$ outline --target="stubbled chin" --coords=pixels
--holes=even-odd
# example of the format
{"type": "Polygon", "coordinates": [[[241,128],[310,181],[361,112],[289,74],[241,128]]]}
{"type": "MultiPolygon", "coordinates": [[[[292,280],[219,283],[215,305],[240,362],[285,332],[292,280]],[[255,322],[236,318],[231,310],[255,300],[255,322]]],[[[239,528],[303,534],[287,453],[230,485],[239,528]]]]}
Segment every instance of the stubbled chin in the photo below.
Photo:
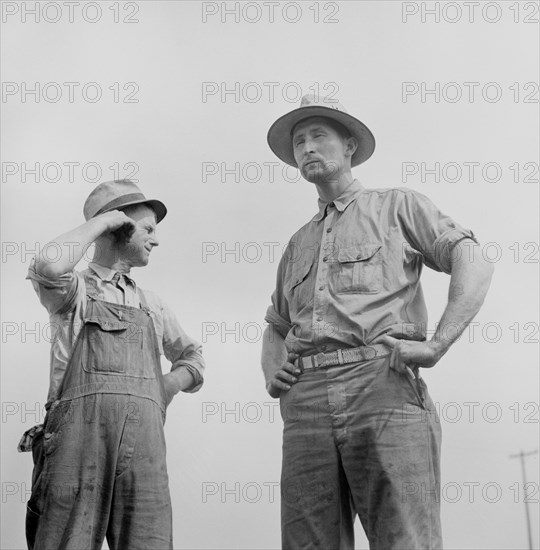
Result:
{"type": "Polygon", "coordinates": [[[302,174],[305,180],[306,180],[312,183],[320,183],[325,180],[324,179],[323,175],[318,171],[313,170],[311,171],[303,172],[302,174]]]}

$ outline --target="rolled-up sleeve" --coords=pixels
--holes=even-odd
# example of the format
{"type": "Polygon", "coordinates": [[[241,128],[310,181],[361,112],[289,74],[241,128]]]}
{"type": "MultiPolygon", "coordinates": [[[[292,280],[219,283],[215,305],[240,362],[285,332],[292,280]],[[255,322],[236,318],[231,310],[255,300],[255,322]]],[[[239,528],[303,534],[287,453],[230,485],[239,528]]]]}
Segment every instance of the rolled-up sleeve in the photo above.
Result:
{"type": "Polygon", "coordinates": [[[292,325],[289,314],[289,306],[283,291],[284,290],[285,278],[284,274],[288,256],[286,252],[281,259],[278,267],[276,284],[276,288],[271,297],[271,304],[268,308],[265,317],[265,321],[285,339],[291,329],[292,325]]]}
{"type": "Polygon", "coordinates": [[[71,271],[58,277],[46,277],[39,272],[36,268],[36,261],[34,257],[31,261],[26,278],[30,280],[38,296],[41,303],[51,315],[58,314],[69,311],[74,308],[82,292],[84,293],[83,284],[77,271],[71,271]]]}
{"type": "Polygon", "coordinates": [[[189,393],[193,393],[199,390],[203,383],[203,375],[205,368],[205,363],[202,354],[202,346],[187,335],[180,325],[171,309],[161,301],[162,316],[163,320],[163,351],[165,356],[172,364],[171,371],[181,368],[187,369],[191,374],[194,380],[193,385],[183,391],[189,393]]]}
{"type": "Polygon", "coordinates": [[[399,207],[399,216],[405,236],[412,247],[422,254],[424,263],[432,269],[450,274],[452,265],[452,251],[455,245],[464,239],[472,239],[475,243],[477,241],[472,231],[465,229],[448,216],[442,213],[425,195],[407,189],[402,195],[402,200],[399,207]]]}

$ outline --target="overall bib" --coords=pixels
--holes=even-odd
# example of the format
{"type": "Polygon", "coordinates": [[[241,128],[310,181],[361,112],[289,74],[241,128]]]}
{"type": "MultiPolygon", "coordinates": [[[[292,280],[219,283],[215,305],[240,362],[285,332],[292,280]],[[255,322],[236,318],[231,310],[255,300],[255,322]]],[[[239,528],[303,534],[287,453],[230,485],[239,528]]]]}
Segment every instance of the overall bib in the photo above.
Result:
{"type": "Polygon", "coordinates": [[[83,324],[69,360],[58,399],[49,405],[42,431],[32,446],[34,462],[31,497],[27,506],[26,533],[29,550],[87,550],[100,549],[106,536],[110,549],[159,550],[172,549],[172,517],[166,465],[164,429],[166,402],[157,337],[143,293],[139,290],[141,308],[116,304],[100,300],[92,279],[86,278],[87,302],[83,324]]]}

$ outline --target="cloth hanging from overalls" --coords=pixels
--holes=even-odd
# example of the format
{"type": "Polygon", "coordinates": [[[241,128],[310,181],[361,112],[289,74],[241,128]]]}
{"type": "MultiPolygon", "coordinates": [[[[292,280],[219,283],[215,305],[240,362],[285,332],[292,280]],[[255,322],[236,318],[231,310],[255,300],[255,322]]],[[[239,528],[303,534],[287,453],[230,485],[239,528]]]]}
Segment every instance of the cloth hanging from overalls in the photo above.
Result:
{"type": "Polygon", "coordinates": [[[138,290],[141,304],[138,308],[101,301],[91,279],[87,278],[87,301],[83,326],[77,338],[66,370],[58,400],[49,404],[42,431],[37,431],[32,444],[34,463],[31,497],[27,506],[26,530],[28,547],[32,550],[98,550],[106,537],[110,549],[151,550],[172,549],[172,516],[166,464],[164,430],[166,400],[156,332],[142,290],[138,290]]]}

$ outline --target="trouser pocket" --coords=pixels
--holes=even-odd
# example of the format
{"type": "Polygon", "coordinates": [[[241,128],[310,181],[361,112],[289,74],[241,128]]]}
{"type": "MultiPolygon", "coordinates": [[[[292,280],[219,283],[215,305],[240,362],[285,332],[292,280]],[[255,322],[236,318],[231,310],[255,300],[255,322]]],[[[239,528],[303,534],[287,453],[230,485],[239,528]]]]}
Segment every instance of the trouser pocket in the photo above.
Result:
{"type": "Polygon", "coordinates": [[[31,500],[27,504],[26,517],[25,530],[28,549],[31,550],[34,548],[35,540],[39,524],[40,516],[32,507],[31,500]]]}
{"type": "Polygon", "coordinates": [[[73,410],[73,400],[65,400],[67,401],[58,400],[52,404],[47,414],[44,425],[42,449],[43,454],[47,456],[53,453],[57,446],[63,428],[65,424],[75,422],[72,414],[73,410]]]}
{"type": "Polygon", "coordinates": [[[32,451],[34,466],[32,474],[32,486],[30,499],[27,503],[25,528],[27,543],[29,550],[33,549],[35,542],[36,535],[42,510],[42,491],[41,487],[44,468],[45,464],[44,443],[43,431],[39,431],[33,439],[32,444],[32,451]]]}
{"type": "Polygon", "coordinates": [[[413,374],[410,372],[400,373],[400,376],[407,382],[405,382],[409,387],[412,391],[415,397],[416,402],[421,408],[426,409],[426,395],[425,386],[423,383],[423,381],[418,373],[418,369],[414,369],[413,374]]]}

